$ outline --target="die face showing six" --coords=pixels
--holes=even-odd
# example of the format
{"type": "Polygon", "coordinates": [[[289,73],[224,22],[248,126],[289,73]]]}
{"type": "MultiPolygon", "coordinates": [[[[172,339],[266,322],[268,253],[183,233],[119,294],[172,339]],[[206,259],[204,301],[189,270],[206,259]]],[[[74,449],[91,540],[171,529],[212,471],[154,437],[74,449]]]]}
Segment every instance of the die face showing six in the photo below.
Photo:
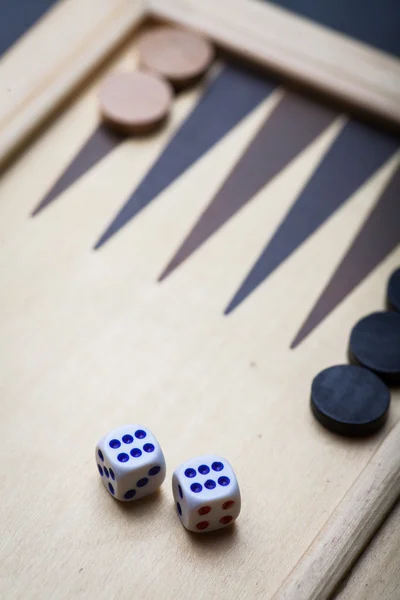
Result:
{"type": "Polygon", "coordinates": [[[149,429],[140,425],[126,425],[113,430],[104,436],[97,444],[95,455],[98,471],[106,488],[112,496],[122,501],[131,501],[141,498],[150,494],[160,487],[166,476],[166,465],[162,450],[156,438],[149,429]]]}
{"type": "Polygon", "coordinates": [[[178,467],[173,474],[172,485],[175,504],[181,522],[188,530],[196,532],[205,532],[217,530],[230,524],[239,516],[241,505],[241,499],[239,487],[234,471],[227,460],[217,455],[204,455],[190,460],[178,467]]]}

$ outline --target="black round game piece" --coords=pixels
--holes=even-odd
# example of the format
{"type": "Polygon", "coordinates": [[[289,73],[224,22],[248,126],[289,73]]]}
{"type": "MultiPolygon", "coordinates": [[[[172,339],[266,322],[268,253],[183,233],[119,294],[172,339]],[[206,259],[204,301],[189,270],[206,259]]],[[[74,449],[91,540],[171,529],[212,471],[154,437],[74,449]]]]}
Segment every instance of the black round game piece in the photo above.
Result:
{"type": "Polygon", "coordinates": [[[370,435],[383,426],[387,418],[390,402],[390,391],[383,381],[373,373],[365,368],[353,365],[336,365],[322,371],[314,378],[311,388],[311,406],[313,414],[322,425],[331,431],[346,436],[356,437],[370,435]]]}
{"type": "Polygon", "coordinates": [[[390,278],[388,283],[387,296],[387,304],[388,308],[395,311],[400,312],[400,268],[399,268],[393,272],[390,278]]]}
{"type": "Polygon", "coordinates": [[[373,371],[377,374],[389,384],[396,384],[400,383],[400,314],[396,312],[375,312],[363,318],[354,326],[350,336],[349,347],[349,357],[352,362],[365,367],[373,371]]]}

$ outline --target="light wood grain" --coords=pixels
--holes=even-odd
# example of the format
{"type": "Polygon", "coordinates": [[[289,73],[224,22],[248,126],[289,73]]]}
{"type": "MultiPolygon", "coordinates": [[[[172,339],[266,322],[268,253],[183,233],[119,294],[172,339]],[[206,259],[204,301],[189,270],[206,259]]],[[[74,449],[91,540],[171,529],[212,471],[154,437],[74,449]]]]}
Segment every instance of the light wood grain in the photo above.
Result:
{"type": "Polygon", "coordinates": [[[149,7],[154,15],[198,30],[212,38],[217,44],[297,82],[328,95],[356,111],[390,122],[396,129],[400,129],[400,60],[271,4],[254,0],[201,0],[149,0],[149,7]]]}
{"type": "Polygon", "coordinates": [[[101,61],[111,53],[149,13],[199,30],[214,39],[217,43],[302,84],[330,95],[354,110],[364,112],[400,129],[400,64],[397,59],[326,29],[274,6],[252,0],[201,0],[104,0],[100,3],[95,0],[62,0],[12,48],[0,62],[0,78],[6,93],[2,95],[0,107],[0,168],[54,110],[73,92],[101,61]]]}
{"type": "MultiPolygon", "coordinates": [[[[400,259],[395,252],[294,352],[289,349],[291,338],[397,166],[398,158],[391,160],[230,318],[223,318],[222,308],[344,124],[339,120],[195,255],[161,286],[155,282],[158,274],[282,94],[279,89],[98,253],[90,247],[156,158],[169,137],[199,99],[201,87],[178,97],[168,128],[158,136],[127,141],[33,221],[28,215],[96,123],[98,81],[17,161],[0,182],[0,284],[0,342],[2,409],[0,432],[6,457],[2,464],[2,518],[0,522],[0,596],[11,599],[132,598],[132,593],[147,600],[184,598],[220,600],[270,598],[298,562],[400,416],[399,393],[395,393],[388,427],[371,439],[351,442],[326,433],[313,419],[308,407],[310,383],[317,370],[345,360],[348,332],[360,314],[378,308],[382,300],[382,283],[400,259]],[[173,468],[189,457],[213,450],[228,458],[237,472],[244,506],[235,528],[218,535],[188,536],[175,515],[169,481],[173,468]],[[106,494],[96,472],[93,447],[100,436],[113,427],[130,421],[142,422],[152,428],[163,446],[168,468],[167,481],[158,495],[125,509],[106,494]]],[[[116,68],[129,68],[134,55],[130,48],[116,68]]]]}
{"type": "MultiPolygon", "coordinates": [[[[313,419],[308,407],[310,383],[315,373],[331,364],[345,362],[348,333],[359,316],[383,306],[384,282],[400,261],[397,249],[294,352],[289,349],[291,339],[399,164],[398,155],[389,161],[229,318],[222,317],[223,307],[341,130],[345,118],[340,118],[161,286],[156,278],[284,92],[279,89],[97,253],[91,247],[202,95],[201,86],[177,97],[171,121],[161,135],[126,141],[35,219],[28,216],[98,123],[98,78],[5,174],[0,183],[0,343],[2,415],[0,426],[3,453],[0,534],[0,596],[12,600],[115,598],[218,600],[271,598],[297,564],[400,417],[400,392],[395,390],[388,424],[377,436],[366,440],[343,440],[323,430],[313,419]],[[236,526],[219,534],[188,536],[175,515],[169,481],[173,468],[188,457],[213,450],[229,458],[237,472],[244,505],[236,526]],[[144,422],[158,435],[167,460],[168,478],[159,495],[123,508],[106,493],[98,479],[93,455],[96,439],[113,427],[130,421],[144,422]]],[[[135,63],[134,49],[129,48],[111,69],[130,70],[135,63]]]]}
{"type": "Polygon", "coordinates": [[[29,31],[0,61],[0,77],[2,88],[6,93],[1,94],[0,115],[0,167],[27,138],[82,82],[99,64],[106,57],[130,35],[143,18],[144,9],[142,0],[87,0],[83,3],[79,0],[62,0],[29,31]]]}
{"type": "Polygon", "coordinates": [[[347,578],[343,583],[342,588],[335,596],[335,600],[393,600],[398,597],[400,588],[400,502],[398,502],[389,516],[357,562],[347,578]]]}
{"type": "Polygon", "coordinates": [[[324,600],[330,596],[366,546],[400,496],[400,424],[398,424],[387,437],[326,524],[304,556],[275,597],[276,600],[324,600]]]}

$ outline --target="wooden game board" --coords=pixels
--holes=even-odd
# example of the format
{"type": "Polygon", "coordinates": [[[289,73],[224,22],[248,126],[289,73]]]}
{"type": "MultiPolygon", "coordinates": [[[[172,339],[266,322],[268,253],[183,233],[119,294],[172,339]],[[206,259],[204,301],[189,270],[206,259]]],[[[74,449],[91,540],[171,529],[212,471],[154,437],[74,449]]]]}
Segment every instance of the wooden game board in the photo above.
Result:
{"type": "MultiPolygon", "coordinates": [[[[0,276],[2,284],[1,337],[3,416],[1,430],[4,449],[0,595],[9,598],[227,598],[324,598],[333,592],[390,511],[400,493],[400,393],[393,390],[389,422],[377,436],[362,441],[342,439],[322,429],[313,419],[308,406],[311,380],[319,370],[345,361],[349,330],[362,315],[383,308],[386,280],[399,261],[399,136],[345,114],[337,109],[341,102],[396,128],[399,118],[398,60],[336,35],[300,19],[298,24],[277,8],[234,0],[241,12],[227,15],[226,4],[207,2],[151,2],[157,14],[201,29],[232,50],[241,47],[258,62],[271,67],[264,43],[270,30],[261,27],[262,18],[310,33],[298,81],[335,97],[331,105],[282,85],[281,74],[292,79],[296,53],[284,48],[272,74],[222,56],[204,82],[177,98],[168,128],[150,138],[119,140],[100,126],[97,105],[97,85],[107,71],[133,69],[136,61],[134,26],[148,27],[144,5],[132,1],[70,2],[60,2],[0,60],[0,76],[10,91],[0,108],[0,159],[5,168],[0,185],[0,276]],[[235,527],[210,535],[188,535],[175,516],[169,482],[153,497],[122,507],[104,492],[95,472],[94,444],[107,430],[127,422],[145,422],[159,438],[168,462],[168,478],[177,464],[199,453],[216,452],[230,459],[237,473],[243,496],[243,511],[235,527]],[[331,51],[339,43],[352,56],[372,57],[381,68],[364,70],[349,59],[342,71],[318,64],[319,75],[307,70],[333,34],[331,51]],[[265,36],[257,46],[256,21],[265,36]],[[349,77],[357,71],[359,87],[349,77]],[[60,32],[69,30],[68,44],[60,32]]],[[[278,36],[271,48],[293,37],[278,36]]]]}

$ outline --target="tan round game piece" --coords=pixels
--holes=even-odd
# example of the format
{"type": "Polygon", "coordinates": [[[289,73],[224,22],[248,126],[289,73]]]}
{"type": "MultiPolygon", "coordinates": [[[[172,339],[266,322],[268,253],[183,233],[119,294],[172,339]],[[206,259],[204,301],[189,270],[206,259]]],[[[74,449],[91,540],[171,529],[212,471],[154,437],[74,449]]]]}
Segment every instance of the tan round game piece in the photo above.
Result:
{"type": "Polygon", "coordinates": [[[195,33],[170,27],[159,27],[142,36],[138,44],[141,67],[166,77],[174,86],[179,88],[189,85],[201,77],[210,66],[214,56],[212,45],[205,39],[195,33]]]}
{"type": "Polygon", "coordinates": [[[129,134],[138,133],[145,133],[159,126],[167,117],[172,103],[173,92],[168,82],[152,74],[135,71],[128,73],[114,73],[108,76],[102,84],[99,92],[100,108],[103,119],[114,128],[129,134]]]}

